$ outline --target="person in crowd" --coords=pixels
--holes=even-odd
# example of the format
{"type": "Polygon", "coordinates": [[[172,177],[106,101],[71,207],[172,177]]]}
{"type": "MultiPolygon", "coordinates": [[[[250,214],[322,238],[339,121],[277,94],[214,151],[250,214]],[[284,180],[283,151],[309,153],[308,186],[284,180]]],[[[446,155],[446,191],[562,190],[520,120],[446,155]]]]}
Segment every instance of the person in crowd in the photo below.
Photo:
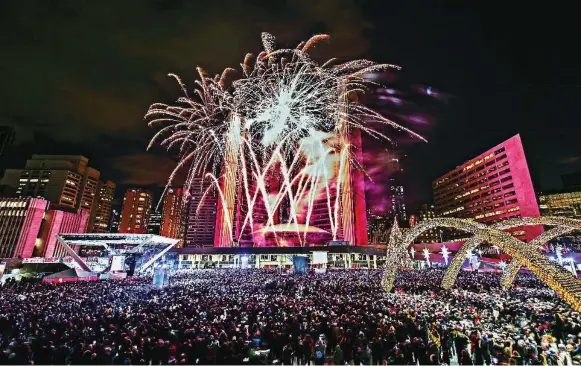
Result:
{"type": "Polygon", "coordinates": [[[151,286],[151,278],[135,277],[124,280],[51,284],[33,282],[7,283],[0,289],[0,364],[101,364],[150,365],[173,364],[254,364],[260,363],[305,364],[432,364],[490,365],[495,364],[541,365],[546,364],[581,364],[581,317],[532,274],[520,273],[512,290],[501,289],[498,274],[462,271],[451,291],[440,288],[444,270],[399,271],[392,293],[385,293],[381,286],[382,270],[330,270],[325,273],[285,274],[278,271],[247,269],[180,270],[173,275],[171,285],[161,289],[151,286]]]}

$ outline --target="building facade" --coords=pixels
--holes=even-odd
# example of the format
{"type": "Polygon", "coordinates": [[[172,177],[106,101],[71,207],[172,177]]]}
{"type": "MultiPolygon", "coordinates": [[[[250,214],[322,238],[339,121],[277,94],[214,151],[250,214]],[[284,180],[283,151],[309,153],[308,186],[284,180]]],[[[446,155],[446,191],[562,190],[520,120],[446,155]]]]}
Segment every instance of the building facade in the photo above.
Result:
{"type": "Polygon", "coordinates": [[[63,233],[82,233],[86,232],[89,216],[89,211],[82,209],[75,211],[55,208],[55,205],[41,198],[9,198],[0,198],[0,258],[7,258],[16,257],[29,258],[35,256],[49,257],[66,255],[56,240],[56,235],[63,233]]]}
{"type": "Polygon", "coordinates": [[[143,234],[148,233],[149,218],[153,199],[152,194],[150,191],[143,189],[136,188],[132,189],[128,189],[125,194],[122,206],[118,233],[136,233],[143,234]]]}
{"type": "Polygon", "coordinates": [[[97,195],[94,209],[91,212],[91,216],[90,218],[88,232],[103,233],[110,231],[110,224],[112,212],[112,204],[114,197],[116,185],[111,181],[104,182],[100,181],[97,190],[97,195]]]}
{"type": "Polygon", "coordinates": [[[576,219],[581,219],[581,189],[577,190],[539,194],[539,206],[541,215],[546,216],[558,216],[576,219]]]}
{"type": "Polygon", "coordinates": [[[184,247],[211,247],[215,245],[215,236],[217,236],[216,224],[217,218],[217,201],[218,203],[217,193],[213,190],[204,195],[209,183],[201,178],[195,178],[193,182],[185,203],[185,220],[184,247]]]}
{"type": "Polygon", "coordinates": [[[17,257],[28,258],[32,257],[35,247],[36,242],[48,204],[46,200],[39,198],[27,198],[0,198],[0,258],[8,258],[17,257]]]}
{"type": "Polygon", "coordinates": [[[80,155],[35,155],[27,161],[24,169],[7,169],[1,184],[13,188],[17,197],[42,197],[59,207],[71,209],[87,209],[92,215],[98,204],[98,196],[100,172],[88,166],[88,159],[80,155]]]}
{"type": "Polygon", "coordinates": [[[184,199],[183,194],[184,190],[181,188],[169,188],[167,191],[163,201],[163,206],[161,228],[160,235],[167,237],[179,239],[183,237],[183,221],[182,219],[184,215],[184,199]]]}
{"type": "MultiPolygon", "coordinates": [[[[416,240],[417,243],[438,243],[443,241],[443,233],[442,228],[435,228],[426,231],[419,236],[416,240]]],[[[423,204],[417,214],[418,219],[418,223],[422,222],[429,221],[437,217],[434,205],[423,204]]]]}
{"type": "MultiPolygon", "coordinates": [[[[449,217],[470,218],[476,221],[489,224],[513,217],[538,217],[540,212],[525,155],[520,135],[516,135],[461,165],[432,182],[435,202],[435,213],[440,217],[449,217]]],[[[530,241],[542,232],[542,228],[537,227],[511,229],[512,234],[522,240],[530,241]]]]}

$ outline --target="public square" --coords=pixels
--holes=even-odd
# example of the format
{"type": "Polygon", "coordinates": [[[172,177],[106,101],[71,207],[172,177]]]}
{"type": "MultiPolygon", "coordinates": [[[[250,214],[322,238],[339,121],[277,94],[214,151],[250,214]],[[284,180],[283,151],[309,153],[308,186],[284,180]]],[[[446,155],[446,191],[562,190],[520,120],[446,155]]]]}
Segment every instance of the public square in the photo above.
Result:
{"type": "Polygon", "coordinates": [[[0,297],[0,328],[2,332],[1,364],[95,364],[307,364],[457,364],[571,364],[571,358],[578,363],[581,356],[581,317],[532,275],[520,274],[513,289],[506,291],[500,288],[498,275],[463,271],[452,290],[443,290],[438,284],[443,274],[442,270],[403,271],[398,273],[392,293],[385,293],[380,285],[382,270],[341,270],[295,275],[265,270],[181,270],[172,277],[170,286],[161,290],[151,287],[149,278],[104,282],[81,282],[66,284],[19,283],[4,285],[0,297]]]}

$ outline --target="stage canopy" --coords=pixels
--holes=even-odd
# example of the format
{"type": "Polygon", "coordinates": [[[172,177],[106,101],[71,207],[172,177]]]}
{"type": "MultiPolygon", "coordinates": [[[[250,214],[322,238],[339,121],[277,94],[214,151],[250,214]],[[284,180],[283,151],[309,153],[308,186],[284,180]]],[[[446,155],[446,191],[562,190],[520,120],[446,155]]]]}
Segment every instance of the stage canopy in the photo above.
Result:
{"type": "Polygon", "coordinates": [[[132,234],[92,233],[83,233],[79,234],[61,234],[57,235],[57,240],[80,267],[83,271],[90,271],[90,267],[84,261],[73,247],[77,248],[82,247],[92,247],[104,249],[108,256],[122,255],[120,256],[135,255],[145,256],[149,259],[136,269],[137,272],[143,271],[164,255],[179,242],[179,240],[158,235],[148,234],[132,234]]]}

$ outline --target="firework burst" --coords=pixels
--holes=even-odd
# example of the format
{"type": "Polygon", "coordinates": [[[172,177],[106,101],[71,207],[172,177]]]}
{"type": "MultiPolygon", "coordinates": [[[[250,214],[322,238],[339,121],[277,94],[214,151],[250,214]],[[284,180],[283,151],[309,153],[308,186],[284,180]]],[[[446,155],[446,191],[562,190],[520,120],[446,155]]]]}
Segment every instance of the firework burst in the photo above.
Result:
{"type": "Polygon", "coordinates": [[[303,230],[302,240],[306,238],[314,205],[322,191],[326,198],[332,237],[337,239],[341,204],[338,198],[343,185],[348,185],[348,164],[354,163],[347,132],[357,129],[375,138],[390,141],[389,137],[381,131],[368,127],[367,122],[377,122],[408,133],[423,141],[421,136],[357,102],[356,94],[366,92],[370,82],[363,79],[364,74],[400,67],[388,64],[379,64],[366,60],[353,60],[339,65],[334,58],[322,64],[312,60],[307,51],[330,37],[326,35],[316,35],[292,49],[276,49],[275,37],[267,33],[262,33],[263,50],[259,55],[246,54],[240,72],[229,68],[212,78],[198,67],[199,78],[191,95],[178,76],[171,74],[178,82],[184,94],[175,106],[157,103],[151,106],[145,117],[151,126],[158,129],[150,144],[159,143],[169,150],[177,150],[180,160],[168,182],[168,187],[180,169],[189,169],[185,185],[189,190],[195,177],[205,176],[213,183],[210,189],[217,189],[223,211],[224,236],[233,238],[233,182],[242,186],[248,208],[238,232],[243,232],[246,226],[255,231],[254,210],[259,201],[263,203],[268,218],[261,225],[262,232],[270,230],[275,233],[275,213],[284,202],[288,203],[287,224],[303,230]],[[270,191],[265,179],[273,173],[280,175],[281,183],[276,191],[270,191]]]}

